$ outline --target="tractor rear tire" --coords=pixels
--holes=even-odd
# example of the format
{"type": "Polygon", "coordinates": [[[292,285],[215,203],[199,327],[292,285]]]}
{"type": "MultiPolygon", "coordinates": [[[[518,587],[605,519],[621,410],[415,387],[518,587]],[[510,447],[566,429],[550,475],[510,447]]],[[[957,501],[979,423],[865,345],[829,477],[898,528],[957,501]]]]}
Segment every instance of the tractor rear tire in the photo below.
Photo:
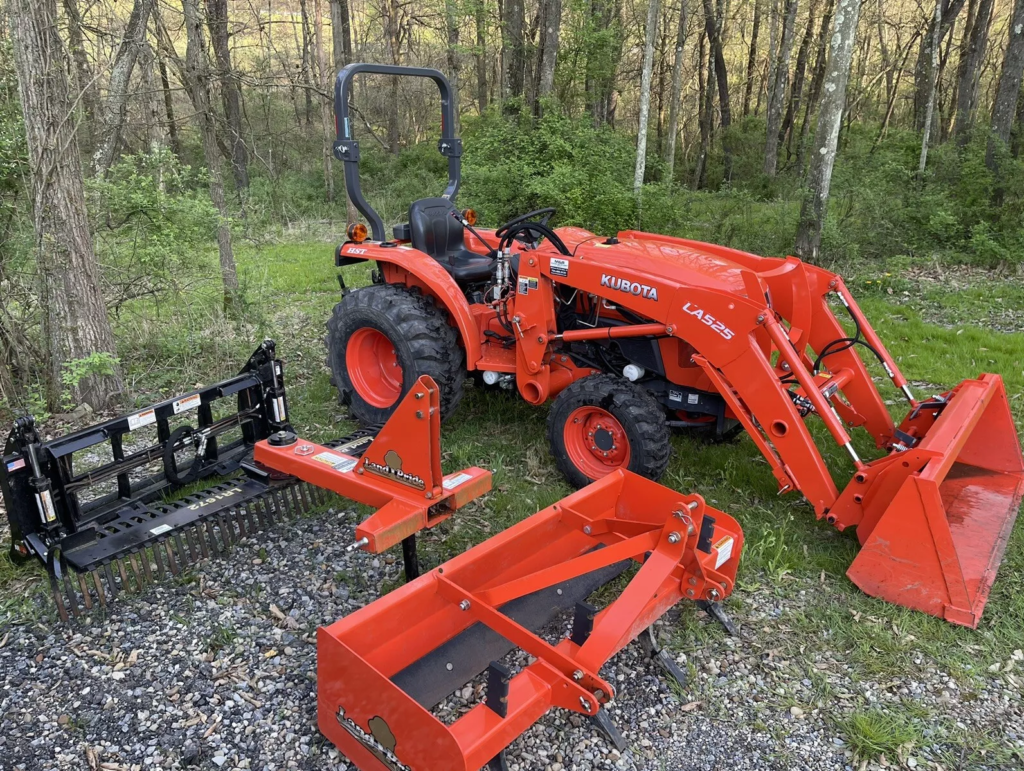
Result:
{"type": "Polygon", "coordinates": [[[429,375],[440,389],[442,420],[452,414],[463,397],[463,386],[466,375],[463,350],[445,312],[417,290],[399,285],[377,284],[351,291],[336,305],[327,324],[328,365],[332,373],[332,383],[338,387],[340,403],[348,406],[351,415],[364,426],[380,425],[388,419],[401,400],[421,375],[429,375]]]}
{"type": "Polygon", "coordinates": [[[606,374],[598,374],[586,377],[570,385],[556,397],[548,415],[548,439],[558,468],[574,487],[580,488],[620,467],[654,480],[659,479],[667,467],[671,450],[670,435],[664,410],[646,390],[622,378],[606,374]]]}

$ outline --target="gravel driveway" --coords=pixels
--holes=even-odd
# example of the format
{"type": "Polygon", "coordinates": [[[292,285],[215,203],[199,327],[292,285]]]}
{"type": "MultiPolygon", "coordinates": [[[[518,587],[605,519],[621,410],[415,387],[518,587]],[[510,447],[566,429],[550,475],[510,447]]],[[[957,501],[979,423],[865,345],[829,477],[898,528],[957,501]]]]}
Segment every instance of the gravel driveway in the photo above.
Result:
{"type": "MultiPolygon", "coordinates": [[[[399,580],[401,567],[392,558],[345,552],[356,515],[331,511],[297,520],[237,547],[231,558],[202,565],[187,581],[163,585],[141,598],[119,599],[110,618],[72,625],[23,625],[0,631],[0,769],[249,769],[352,769],[316,731],[315,628],[363,606],[399,580]]],[[[621,685],[610,713],[631,747],[620,754],[590,724],[574,714],[554,710],[511,746],[508,755],[510,769],[554,771],[616,769],[684,771],[690,769],[818,769],[825,771],[860,768],[839,735],[810,680],[795,680],[786,662],[773,655],[771,634],[763,634],[787,608],[772,603],[754,605],[746,597],[739,620],[749,630],[741,640],[721,640],[716,630],[701,630],[717,643],[690,653],[693,678],[685,690],[672,689],[635,642],[608,663],[601,675],[621,685]]],[[[990,694],[955,716],[973,730],[999,730],[1023,739],[1020,688],[993,676],[990,694]]],[[[934,683],[853,683],[836,674],[837,692],[874,692],[876,701],[900,690],[921,699],[948,698],[951,680],[936,672],[934,683]]],[[[686,608],[670,615],[659,628],[664,636],[670,628],[687,640],[687,625],[711,623],[702,615],[686,608]]],[[[926,752],[911,757],[912,767],[933,768],[926,752]]]]}

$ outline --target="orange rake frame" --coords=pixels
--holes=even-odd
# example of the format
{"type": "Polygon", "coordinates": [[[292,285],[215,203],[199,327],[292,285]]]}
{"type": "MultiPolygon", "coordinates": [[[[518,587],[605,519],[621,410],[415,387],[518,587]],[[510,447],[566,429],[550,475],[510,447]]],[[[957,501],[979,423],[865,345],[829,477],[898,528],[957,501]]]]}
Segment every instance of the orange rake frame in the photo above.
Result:
{"type": "Polygon", "coordinates": [[[601,666],[683,598],[716,602],[732,593],[744,537],[736,520],[708,506],[699,495],[684,495],[621,469],[545,509],[343,619],[318,631],[318,720],[321,731],[362,771],[474,771],[497,760],[506,746],[554,706],[593,717],[614,697],[613,687],[599,676],[601,666]],[[487,669],[487,698],[448,726],[429,712],[437,703],[487,669]],[[580,601],[634,563],[640,567],[616,600],[599,612],[580,601]],[[552,645],[539,635],[560,614],[576,606],[572,635],[552,645]],[[513,675],[499,660],[517,647],[535,660],[513,675]]]}
{"type": "MultiPolygon", "coordinates": [[[[491,472],[474,466],[446,476],[441,471],[440,422],[440,400],[438,387],[429,376],[421,376],[359,458],[353,454],[370,440],[364,438],[338,447],[326,447],[289,435],[272,437],[255,445],[254,460],[260,465],[292,476],[379,510],[356,527],[354,548],[379,553],[448,518],[452,512],[490,490],[491,472]]],[[[407,551],[407,577],[413,578],[419,570],[409,571],[409,556],[407,551]]]]}

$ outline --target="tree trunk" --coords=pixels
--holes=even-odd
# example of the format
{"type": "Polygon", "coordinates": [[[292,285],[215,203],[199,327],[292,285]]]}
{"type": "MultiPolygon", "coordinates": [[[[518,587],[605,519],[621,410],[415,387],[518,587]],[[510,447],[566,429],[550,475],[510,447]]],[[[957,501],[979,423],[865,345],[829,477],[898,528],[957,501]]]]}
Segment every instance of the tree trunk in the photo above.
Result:
{"type": "Polygon", "coordinates": [[[111,70],[108,89],[108,97],[104,115],[98,149],[95,156],[96,173],[102,177],[113,163],[120,146],[123,129],[127,114],[129,84],[139,55],[145,45],[146,31],[150,14],[155,0],[135,0],[125,31],[111,70]]]}
{"type": "Polygon", "coordinates": [[[507,112],[511,111],[509,103],[523,96],[525,85],[525,70],[524,9],[523,0],[504,0],[502,7],[502,47],[503,109],[507,112]]]}
{"type": "Polygon", "coordinates": [[[445,16],[447,43],[447,60],[448,70],[447,74],[452,88],[452,106],[455,124],[452,128],[457,137],[460,133],[459,95],[461,79],[459,51],[460,23],[457,0],[445,0],[445,16]]]}
{"type": "Polygon", "coordinates": [[[102,410],[124,388],[115,358],[116,348],[100,285],[100,271],[96,260],[87,217],[79,148],[73,121],[69,119],[72,103],[63,44],[58,35],[56,0],[10,0],[11,29],[32,180],[33,210],[38,264],[42,283],[41,305],[44,310],[44,327],[49,353],[49,400],[51,409],[60,409],[61,386],[68,364],[95,354],[108,354],[107,368],[99,368],[70,385],[72,399],[102,410]]]}
{"type": "MultiPolygon", "coordinates": [[[[312,95],[313,79],[311,73],[311,55],[310,24],[308,6],[308,0],[300,0],[301,48],[300,73],[303,85],[304,102],[305,108],[304,115],[306,126],[311,125],[313,108],[312,95]]],[[[227,0],[216,0],[221,3],[227,0]]]]}
{"type": "Polygon", "coordinates": [[[699,111],[698,120],[700,132],[700,146],[694,176],[694,188],[698,190],[705,188],[706,179],[707,161],[710,153],[711,137],[711,126],[713,118],[714,92],[711,82],[714,76],[713,56],[706,50],[705,43],[707,35],[706,29],[700,36],[698,58],[698,99],[699,111]]]}
{"type": "MultiPolygon", "coordinates": [[[[397,65],[401,64],[401,35],[399,14],[400,9],[398,0],[386,0],[385,33],[387,52],[391,64],[397,65]]],[[[400,151],[400,102],[399,83],[397,77],[390,77],[388,88],[388,150],[393,155],[398,155],[400,151]]]]}
{"type": "Polygon", "coordinates": [[[922,37],[914,72],[915,81],[913,110],[915,130],[923,130],[925,112],[930,91],[930,85],[933,73],[931,64],[933,60],[933,41],[939,41],[934,47],[941,47],[941,43],[951,31],[956,18],[964,4],[965,0],[941,0],[942,4],[938,36],[932,27],[935,23],[933,15],[928,28],[922,37]]]}
{"type": "Polygon", "coordinates": [[[755,0],[751,35],[746,70],[746,80],[744,88],[743,111],[744,118],[750,114],[750,106],[757,65],[757,52],[758,38],[760,29],[762,0],[755,0]]]}
{"type": "Polygon", "coordinates": [[[476,33],[476,46],[475,53],[477,102],[480,115],[486,111],[488,102],[487,65],[486,54],[486,28],[487,20],[486,15],[485,0],[477,0],[474,9],[474,17],[476,33]]]}
{"type": "Polygon", "coordinates": [[[799,137],[796,162],[798,173],[802,175],[805,169],[807,138],[812,120],[812,110],[818,102],[827,66],[828,50],[828,36],[831,26],[835,0],[826,0],[825,10],[820,24],[816,41],[816,57],[804,110],[804,114],[799,137]]]}
{"type": "Polygon", "coordinates": [[[232,64],[230,54],[228,24],[228,0],[206,0],[208,26],[217,69],[217,78],[220,86],[227,127],[228,143],[233,176],[240,201],[244,201],[249,186],[248,163],[248,152],[244,139],[242,122],[241,92],[232,64]]]}
{"type": "Polygon", "coordinates": [[[763,170],[768,177],[775,177],[777,169],[779,137],[783,119],[783,109],[785,104],[789,79],[789,70],[792,46],[795,33],[795,24],[798,7],[798,0],[787,0],[779,49],[774,68],[774,78],[769,91],[766,138],[763,170]]]}
{"type": "Polygon", "coordinates": [[[191,93],[202,140],[204,155],[208,171],[210,196],[219,217],[217,232],[220,266],[224,291],[224,309],[230,310],[237,305],[239,285],[232,245],[228,210],[226,204],[214,116],[208,88],[210,81],[209,64],[198,0],[182,0],[187,40],[185,64],[185,86],[191,93]]]}
{"type": "Polygon", "coordinates": [[[837,148],[839,132],[842,122],[862,0],[839,0],[835,15],[835,25],[830,44],[830,60],[824,85],[814,142],[814,146],[799,223],[795,250],[798,256],[813,263],[818,260],[830,189],[831,179],[837,148]]]}
{"type": "Polygon", "coordinates": [[[953,133],[959,144],[966,144],[975,119],[978,102],[978,90],[986,52],[994,4],[994,0],[979,0],[977,15],[967,35],[967,49],[962,55],[956,103],[956,114],[953,133]]]}
{"type": "Polygon", "coordinates": [[[1004,150],[1010,141],[1012,129],[1020,95],[1022,78],[1024,74],[1024,0],[1016,0],[1009,24],[1009,38],[999,78],[997,90],[992,112],[991,129],[986,156],[986,162],[991,171],[996,171],[998,155],[1004,150]]]}
{"type": "Polygon", "coordinates": [[[168,137],[162,114],[162,89],[158,88],[156,82],[155,69],[156,55],[153,47],[146,43],[141,54],[141,61],[143,88],[146,95],[146,114],[147,144],[150,153],[157,153],[168,147],[168,137]]]}
{"type": "Polygon", "coordinates": [[[645,43],[641,77],[637,150],[633,187],[635,196],[639,197],[640,191],[643,184],[646,164],[646,152],[650,105],[650,95],[652,77],[655,40],[657,33],[660,5],[660,0],[650,0],[648,10],[645,32],[645,43]]]}
{"type": "Polygon", "coordinates": [[[77,0],[63,0],[63,7],[68,20],[68,42],[74,64],[76,84],[79,92],[79,99],[83,107],[85,129],[82,135],[87,150],[91,150],[97,119],[100,113],[98,90],[95,78],[90,68],[82,26],[82,19],[77,0]]]}
{"type": "Polygon", "coordinates": [[[798,50],[798,54],[795,66],[792,86],[786,112],[779,135],[779,143],[787,138],[787,160],[792,157],[792,142],[794,133],[794,123],[799,112],[803,95],[807,63],[810,47],[814,34],[817,1],[812,0],[809,10],[807,25],[798,50]]]}
{"type": "Polygon", "coordinates": [[[331,9],[332,43],[334,66],[335,74],[352,61],[352,43],[350,13],[348,0],[330,0],[331,9]]]}
{"type": "Polygon", "coordinates": [[[669,123],[667,135],[665,157],[666,181],[670,187],[674,179],[675,153],[679,130],[679,117],[682,87],[682,77],[688,21],[687,0],[680,0],[680,9],[675,48],[675,56],[673,66],[669,115],[669,123]]]}
{"type": "Polygon", "coordinates": [[[539,115],[540,100],[552,95],[554,88],[554,82],[560,33],[560,28],[562,11],[561,0],[543,0],[544,17],[541,28],[541,52],[537,95],[538,99],[536,111],[539,115]]]}
{"type": "Polygon", "coordinates": [[[710,0],[703,0],[705,23],[710,46],[710,51],[714,64],[714,72],[717,84],[722,140],[724,175],[725,181],[731,180],[732,168],[732,153],[729,132],[731,124],[731,113],[727,69],[723,51],[721,9],[717,15],[710,0]]]}
{"type": "Polygon", "coordinates": [[[170,86],[169,75],[163,53],[158,43],[155,51],[156,55],[163,99],[163,103],[166,120],[166,126],[171,149],[177,158],[182,159],[182,150],[177,130],[177,126],[173,106],[173,96],[170,86]]]}
{"type": "Polygon", "coordinates": [[[939,62],[942,22],[942,12],[943,0],[936,0],[935,14],[930,28],[932,39],[929,48],[931,55],[931,78],[927,94],[923,118],[922,140],[918,171],[919,176],[924,173],[926,167],[929,143],[934,121],[933,118],[939,74],[939,62]]]}
{"type": "MultiPolygon", "coordinates": [[[[332,136],[331,103],[330,99],[319,98],[320,110],[322,148],[321,152],[326,198],[327,202],[333,202],[335,198],[335,192],[332,168],[332,136]]],[[[317,84],[331,94],[330,84],[331,78],[327,68],[323,39],[323,17],[321,0],[313,0],[314,12],[314,53],[317,71],[317,84]]]]}

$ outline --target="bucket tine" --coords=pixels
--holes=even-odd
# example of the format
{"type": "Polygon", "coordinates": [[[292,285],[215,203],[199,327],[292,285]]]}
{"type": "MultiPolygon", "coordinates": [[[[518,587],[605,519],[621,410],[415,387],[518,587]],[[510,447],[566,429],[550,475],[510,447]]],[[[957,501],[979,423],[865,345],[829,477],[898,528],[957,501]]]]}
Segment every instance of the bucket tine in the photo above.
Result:
{"type": "Polygon", "coordinates": [[[73,617],[79,617],[80,613],[77,597],[77,593],[75,592],[73,583],[69,575],[67,570],[63,570],[62,580],[63,587],[67,597],[67,605],[70,609],[73,617]]]}
{"type": "Polygon", "coordinates": [[[53,599],[58,611],[59,616],[62,622],[69,622],[69,615],[64,602],[63,593],[62,588],[55,578],[51,577],[51,588],[53,599]]]}

